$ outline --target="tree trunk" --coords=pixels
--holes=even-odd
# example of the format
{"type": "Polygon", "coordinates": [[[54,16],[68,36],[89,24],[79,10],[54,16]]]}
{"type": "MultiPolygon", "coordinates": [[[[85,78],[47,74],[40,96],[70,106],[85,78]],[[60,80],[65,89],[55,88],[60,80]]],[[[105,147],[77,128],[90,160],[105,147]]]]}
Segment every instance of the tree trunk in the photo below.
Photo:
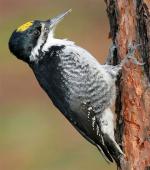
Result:
{"type": "Polygon", "coordinates": [[[123,69],[121,79],[117,83],[119,89],[118,96],[116,102],[117,123],[116,134],[116,138],[120,144],[125,154],[125,163],[118,169],[125,170],[150,170],[150,0],[105,0],[107,8],[107,12],[110,24],[110,36],[113,42],[117,47],[113,61],[113,64],[117,64],[121,60],[122,60],[127,53],[128,49],[128,44],[132,43],[141,44],[136,51],[135,57],[136,57],[138,61],[145,63],[144,66],[136,65],[133,62],[129,61],[123,69]]]}

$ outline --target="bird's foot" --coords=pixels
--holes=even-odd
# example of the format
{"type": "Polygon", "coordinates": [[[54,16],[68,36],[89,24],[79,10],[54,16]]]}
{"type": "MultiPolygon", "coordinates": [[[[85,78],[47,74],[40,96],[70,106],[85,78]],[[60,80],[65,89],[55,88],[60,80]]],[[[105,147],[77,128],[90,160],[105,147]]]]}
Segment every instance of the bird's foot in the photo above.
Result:
{"type": "Polygon", "coordinates": [[[136,50],[140,45],[141,44],[134,44],[130,43],[128,46],[128,53],[127,54],[121,62],[120,64],[120,68],[122,68],[122,66],[124,66],[127,61],[131,60],[131,62],[137,65],[139,65],[143,66],[145,64],[140,62],[136,59],[138,58],[135,58],[135,54],[136,50]]]}
{"type": "Polygon", "coordinates": [[[134,64],[143,66],[145,63],[142,63],[140,62],[136,59],[134,54],[135,54],[136,49],[140,46],[142,45],[140,44],[134,44],[130,43],[128,46],[128,53],[126,57],[129,59],[131,59],[132,63],[134,63],[134,64]]]}

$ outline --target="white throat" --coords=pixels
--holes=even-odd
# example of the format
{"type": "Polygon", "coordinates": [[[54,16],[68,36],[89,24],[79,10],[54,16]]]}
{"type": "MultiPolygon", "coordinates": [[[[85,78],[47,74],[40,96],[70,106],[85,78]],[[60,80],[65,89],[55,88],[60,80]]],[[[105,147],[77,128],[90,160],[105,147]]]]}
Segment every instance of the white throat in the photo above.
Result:
{"type": "MultiPolygon", "coordinates": [[[[45,52],[49,50],[51,48],[49,47],[56,46],[60,46],[64,45],[66,46],[70,46],[74,45],[74,42],[70,41],[66,39],[58,39],[54,38],[54,34],[53,31],[50,31],[47,38],[46,42],[44,42],[44,39],[43,40],[44,33],[41,33],[41,34],[37,42],[37,45],[32,49],[30,57],[30,61],[37,61],[38,63],[39,58],[42,58],[37,56],[41,55],[39,54],[39,50],[42,50],[42,52],[45,52]],[[43,46],[41,49],[42,44],[43,45],[43,46]],[[45,43],[44,46],[43,43],[45,43]]],[[[42,28],[44,28],[43,26],[42,28]]]]}
{"type": "Polygon", "coordinates": [[[54,38],[54,33],[55,32],[51,31],[48,36],[47,40],[42,49],[43,52],[48,51],[50,47],[54,46],[69,45],[74,45],[74,42],[70,41],[66,39],[58,39],[54,38]]]}

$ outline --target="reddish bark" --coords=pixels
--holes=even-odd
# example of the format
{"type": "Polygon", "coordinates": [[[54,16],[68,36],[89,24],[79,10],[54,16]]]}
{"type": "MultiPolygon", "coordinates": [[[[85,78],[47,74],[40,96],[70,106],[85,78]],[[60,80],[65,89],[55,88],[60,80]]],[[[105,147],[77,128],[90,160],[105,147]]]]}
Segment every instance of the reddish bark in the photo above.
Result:
{"type": "Polygon", "coordinates": [[[136,65],[130,62],[125,66],[122,72],[122,76],[119,85],[120,92],[118,98],[116,102],[116,110],[118,114],[118,120],[117,135],[119,138],[119,143],[122,143],[122,147],[124,152],[126,156],[126,164],[120,169],[125,170],[146,170],[150,169],[150,0],[106,0],[107,9],[110,25],[110,34],[113,41],[117,46],[117,58],[114,58],[115,64],[126,55],[127,51],[128,44],[132,42],[132,43],[141,44],[140,48],[136,53],[136,58],[140,61],[146,64],[143,66],[136,65]]]}

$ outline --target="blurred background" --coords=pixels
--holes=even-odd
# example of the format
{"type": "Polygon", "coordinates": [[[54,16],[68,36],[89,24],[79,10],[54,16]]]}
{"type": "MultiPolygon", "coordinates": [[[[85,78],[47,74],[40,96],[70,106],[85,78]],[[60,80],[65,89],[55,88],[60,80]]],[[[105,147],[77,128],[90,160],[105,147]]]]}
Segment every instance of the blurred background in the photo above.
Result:
{"type": "Polygon", "coordinates": [[[59,112],[53,105],[45,93],[40,88],[32,72],[28,66],[11,55],[8,49],[8,40],[13,30],[25,22],[37,19],[47,19],[67,10],[72,8],[73,12],[62,21],[57,28],[56,33],[57,37],[68,38],[90,51],[102,64],[112,41],[108,40],[109,26],[104,4],[103,0],[84,0],[80,1],[70,0],[28,0],[24,1],[14,0],[0,0],[0,82],[0,170],[82,170],[92,170],[112,170],[116,169],[114,165],[107,164],[95,147],[90,144],[82,137],[78,133],[59,112]]]}

